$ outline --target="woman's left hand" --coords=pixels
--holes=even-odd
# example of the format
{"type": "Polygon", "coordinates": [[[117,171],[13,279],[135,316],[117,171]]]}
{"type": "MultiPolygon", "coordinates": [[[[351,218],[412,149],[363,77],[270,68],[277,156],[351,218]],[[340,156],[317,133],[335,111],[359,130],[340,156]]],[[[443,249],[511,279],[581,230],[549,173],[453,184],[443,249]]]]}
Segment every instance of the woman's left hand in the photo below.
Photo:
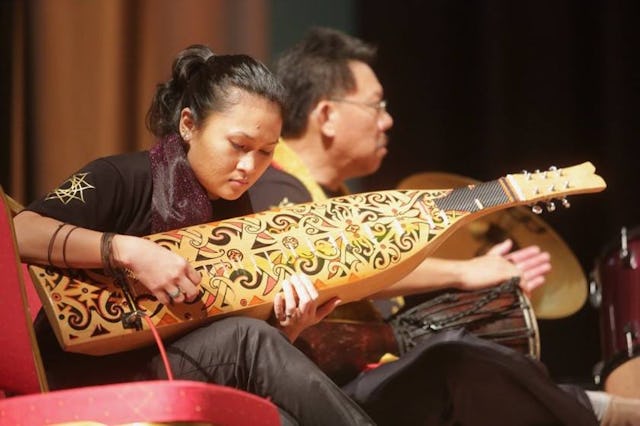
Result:
{"type": "Polygon", "coordinates": [[[334,298],[321,305],[318,305],[318,293],[306,274],[296,273],[282,283],[282,292],[276,294],[274,301],[274,313],[279,327],[288,337],[292,343],[304,329],[317,323],[326,317],[340,303],[340,299],[334,298]]]}

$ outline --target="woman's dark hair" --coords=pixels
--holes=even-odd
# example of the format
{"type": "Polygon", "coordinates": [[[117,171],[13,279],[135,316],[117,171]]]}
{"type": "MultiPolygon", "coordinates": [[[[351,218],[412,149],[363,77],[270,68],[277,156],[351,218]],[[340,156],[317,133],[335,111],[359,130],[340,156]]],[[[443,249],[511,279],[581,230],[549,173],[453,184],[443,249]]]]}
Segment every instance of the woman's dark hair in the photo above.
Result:
{"type": "Polygon", "coordinates": [[[284,86],[286,93],[282,133],[283,137],[299,137],[306,129],[308,116],[311,110],[320,100],[343,95],[355,89],[355,79],[349,65],[349,61],[361,61],[371,66],[376,56],[376,48],[361,40],[334,29],[317,27],[310,30],[302,40],[281,55],[275,65],[276,74],[284,86]]]}
{"type": "Polygon", "coordinates": [[[171,79],[158,85],[146,118],[147,127],[157,137],[164,137],[173,133],[178,133],[180,114],[183,108],[190,108],[196,125],[200,126],[210,113],[223,111],[231,107],[234,101],[229,94],[234,87],[255,95],[262,97],[279,105],[282,111],[284,95],[282,86],[265,65],[247,55],[216,55],[205,45],[192,45],[179,53],[173,64],[171,79]]]}

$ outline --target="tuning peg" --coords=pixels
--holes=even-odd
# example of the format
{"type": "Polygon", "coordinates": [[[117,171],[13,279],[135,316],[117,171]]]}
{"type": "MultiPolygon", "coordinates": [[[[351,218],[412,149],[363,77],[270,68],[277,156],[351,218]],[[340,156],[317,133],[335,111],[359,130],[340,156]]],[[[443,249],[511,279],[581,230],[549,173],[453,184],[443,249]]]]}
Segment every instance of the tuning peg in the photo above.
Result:
{"type": "Polygon", "coordinates": [[[554,178],[560,178],[562,175],[563,177],[563,170],[555,166],[551,166],[549,169],[550,173],[552,174],[554,178]]]}
{"type": "Polygon", "coordinates": [[[562,176],[562,170],[555,166],[550,166],[548,170],[552,173],[557,177],[562,176]]]}
{"type": "Polygon", "coordinates": [[[556,210],[556,207],[554,202],[550,201],[546,203],[546,208],[548,212],[552,212],[556,210]]]}
{"type": "Polygon", "coordinates": [[[570,202],[568,201],[566,197],[563,197],[561,200],[563,207],[568,208],[571,206],[570,202]]]}
{"type": "Polygon", "coordinates": [[[523,174],[525,179],[527,180],[531,180],[532,178],[532,177],[531,173],[526,170],[522,170],[522,174],[523,174]]]}
{"type": "Polygon", "coordinates": [[[543,208],[540,205],[536,204],[531,207],[533,213],[537,215],[541,214],[543,212],[543,208]]]}

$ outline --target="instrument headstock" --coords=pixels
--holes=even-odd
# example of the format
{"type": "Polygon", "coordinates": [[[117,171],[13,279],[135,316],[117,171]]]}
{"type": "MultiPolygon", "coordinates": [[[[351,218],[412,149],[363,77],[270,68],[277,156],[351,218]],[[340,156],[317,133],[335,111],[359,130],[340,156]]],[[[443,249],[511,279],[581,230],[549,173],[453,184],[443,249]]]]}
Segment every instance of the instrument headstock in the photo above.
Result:
{"type": "MultiPolygon", "coordinates": [[[[565,207],[570,206],[565,197],[568,195],[599,192],[607,188],[604,179],[595,173],[595,168],[591,162],[586,162],[575,166],[564,168],[551,167],[545,171],[524,172],[519,174],[508,174],[503,181],[509,188],[518,201],[522,204],[533,204],[546,201],[548,210],[552,211],[556,207],[551,200],[560,199],[565,207]]],[[[535,213],[541,213],[542,209],[538,204],[532,208],[535,213]]]]}
{"type": "MultiPolygon", "coordinates": [[[[532,305],[537,318],[544,319],[564,318],[575,313],[583,306],[587,296],[587,281],[580,263],[570,247],[554,229],[540,217],[533,214],[542,212],[543,206],[535,204],[531,210],[525,205],[560,196],[564,200],[566,195],[584,192],[599,192],[607,186],[599,176],[593,175],[594,167],[590,162],[573,167],[545,172],[537,172],[513,175],[508,183],[506,177],[500,180],[509,191],[522,194],[522,202],[517,203],[522,205],[492,213],[469,223],[449,237],[433,252],[431,256],[452,259],[470,259],[484,252],[489,248],[507,238],[512,239],[518,248],[536,245],[543,251],[549,252],[554,261],[553,268],[547,275],[545,284],[535,290],[530,296],[532,305]],[[535,194],[534,186],[541,186],[541,182],[562,183],[568,179],[570,183],[567,191],[560,194],[561,190],[535,194]],[[517,185],[518,191],[512,189],[511,184],[517,185]]],[[[398,189],[431,189],[452,188],[481,184],[478,180],[457,174],[438,172],[423,172],[408,176],[400,182],[398,189]]],[[[547,209],[552,205],[552,201],[547,201],[547,209]]]]}

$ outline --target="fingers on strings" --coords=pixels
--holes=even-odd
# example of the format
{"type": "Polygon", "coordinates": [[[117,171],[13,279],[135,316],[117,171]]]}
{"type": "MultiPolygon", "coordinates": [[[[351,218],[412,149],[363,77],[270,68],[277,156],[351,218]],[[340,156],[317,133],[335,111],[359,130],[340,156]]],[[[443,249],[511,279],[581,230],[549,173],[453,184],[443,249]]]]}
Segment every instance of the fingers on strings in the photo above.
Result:
{"type": "Polygon", "coordinates": [[[274,303],[274,308],[277,319],[282,323],[289,323],[296,320],[303,315],[312,314],[315,308],[315,302],[318,297],[318,293],[309,278],[303,274],[294,274],[282,283],[282,292],[277,294],[274,303]]]}

